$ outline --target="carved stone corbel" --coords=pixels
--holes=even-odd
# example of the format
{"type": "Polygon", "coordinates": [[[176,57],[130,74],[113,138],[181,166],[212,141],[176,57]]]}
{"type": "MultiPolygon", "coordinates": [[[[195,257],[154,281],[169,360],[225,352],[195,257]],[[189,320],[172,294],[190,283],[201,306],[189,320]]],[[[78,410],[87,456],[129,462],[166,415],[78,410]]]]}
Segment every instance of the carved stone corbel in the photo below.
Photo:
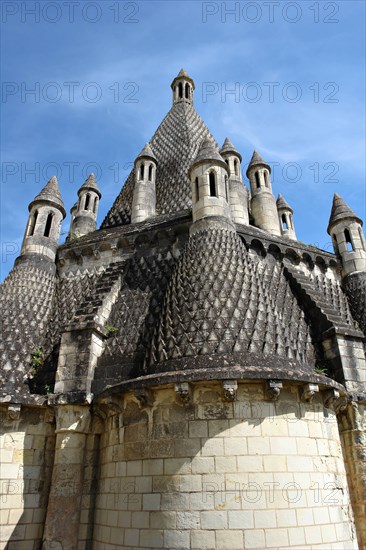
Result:
{"type": "Polygon", "coordinates": [[[238,385],[237,380],[224,380],[222,385],[223,389],[223,400],[228,402],[232,402],[236,400],[237,392],[238,385]]]}
{"type": "Polygon", "coordinates": [[[151,406],[153,403],[153,395],[151,391],[146,388],[143,388],[139,389],[135,389],[134,394],[139,403],[141,407],[151,406]]]}
{"type": "Polygon", "coordinates": [[[335,404],[338,399],[340,395],[339,391],[333,388],[324,392],[324,406],[328,409],[335,409],[335,404]]]}
{"type": "Polygon", "coordinates": [[[7,415],[9,420],[19,420],[20,418],[21,408],[21,404],[9,404],[8,407],[7,411],[7,415]]]}
{"type": "Polygon", "coordinates": [[[309,383],[304,386],[303,391],[301,395],[301,401],[310,403],[312,402],[315,395],[315,394],[319,392],[319,387],[317,384],[309,383]]]}
{"type": "Polygon", "coordinates": [[[282,387],[283,389],[283,385],[282,381],[276,380],[268,380],[267,383],[267,393],[269,400],[273,401],[277,401],[280,394],[282,387]]]}
{"type": "Polygon", "coordinates": [[[192,394],[190,386],[188,382],[181,382],[183,383],[179,383],[175,384],[174,389],[175,393],[180,402],[186,404],[190,402],[192,398],[192,394]]]}

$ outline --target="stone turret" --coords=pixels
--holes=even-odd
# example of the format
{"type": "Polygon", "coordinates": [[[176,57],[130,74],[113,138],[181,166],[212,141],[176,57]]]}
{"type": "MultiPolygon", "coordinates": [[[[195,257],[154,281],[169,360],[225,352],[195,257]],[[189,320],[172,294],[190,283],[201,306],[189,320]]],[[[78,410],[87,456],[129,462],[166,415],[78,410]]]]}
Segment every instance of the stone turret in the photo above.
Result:
{"type": "Polygon", "coordinates": [[[54,175],[42,190],[29,205],[29,216],[25,234],[22,245],[20,258],[27,258],[34,255],[50,259],[53,262],[55,258],[58,241],[60,234],[61,222],[65,218],[66,213],[56,177],[54,175]]]}
{"type": "Polygon", "coordinates": [[[248,198],[248,192],[242,181],[241,166],[242,157],[227,137],[220,151],[220,154],[227,164],[229,169],[229,199],[232,220],[236,223],[249,225],[248,198]]]}
{"type": "Polygon", "coordinates": [[[92,172],[78,191],[78,196],[77,209],[73,212],[75,205],[71,211],[71,215],[73,216],[70,227],[69,240],[71,240],[76,237],[80,237],[96,230],[96,223],[99,201],[101,197],[101,193],[97,184],[94,174],[92,172]]]}
{"type": "Polygon", "coordinates": [[[278,214],[279,221],[281,229],[282,235],[291,239],[296,240],[296,237],[293,220],[293,210],[291,206],[287,202],[281,194],[279,194],[276,202],[278,214]]]}
{"type": "Polygon", "coordinates": [[[193,104],[193,93],[195,86],[193,79],[188,75],[186,71],[182,68],[176,78],[175,77],[171,85],[173,93],[173,104],[184,102],[188,103],[193,104]]]}
{"type": "Polygon", "coordinates": [[[136,159],[135,164],[135,183],[133,197],[131,219],[131,223],[137,223],[153,217],[156,212],[156,178],[157,160],[149,143],[146,145],[136,159]]]}
{"type": "Polygon", "coordinates": [[[335,252],[342,262],[342,276],[344,277],[352,273],[366,271],[366,249],[365,240],[362,229],[363,222],[342,199],[338,194],[334,194],[333,204],[327,231],[332,238],[333,245],[335,252]]]}
{"type": "Polygon", "coordinates": [[[229,169],[227,164],[219,153],[214,143],[210,140],[206,138],[201,145],[197,155],[189,171],[192,189],[192,212],[194,224],[191,229],[191,233],[206,225],[215,217],[215,222],[233,228],[229,203],[229,188],[228,177],[229,169]]]}
{"type": "Polygon", "coordinates": [[[276,203],[272,190],[270,175],[271,171],[270,167],[262,158],[255,149],[253,155],[248,167],[246,174],[250,182],[251,192],[251,212],[254,219],[254,223],[257,227],[275,235],[281,236],[281,230],[278,218],[276,203]]]}

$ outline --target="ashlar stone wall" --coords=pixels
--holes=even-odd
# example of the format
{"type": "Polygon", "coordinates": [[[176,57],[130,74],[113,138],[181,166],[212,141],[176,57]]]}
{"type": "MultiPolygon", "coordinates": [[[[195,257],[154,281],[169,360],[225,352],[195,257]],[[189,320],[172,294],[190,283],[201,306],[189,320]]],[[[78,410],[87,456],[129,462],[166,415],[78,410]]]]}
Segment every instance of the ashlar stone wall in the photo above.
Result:
{"type": "Polygon", "coordinates": [[[54,434],[53,415],[45,408],[20,407],[20,405],[1,406],[0,441],[1,478],[0,505],[0,531],[1,535],[0,550],[38,550],[42,539],[53,462],[55,441],[54,434]]]}
{"type": "Polygon", "coordinates": [[[144,396],[128,394],[124,399],[113,397],[115,415],[109,416],[101,440],[100,480],[96,505],[93,550],[140,549],[226,549],[233,550],[274,548],[289,549],[358,549],[335,413],[324,407],[319,394],[311,404],[301,402],[297,388],[285,385],[277,402],[267,402],[264,387],[259,383],[239,383],[236,401],[225,402],[220,383],[197,383],[193,389],[191,399],[183,404],[173,386],[154,390],[144,396]]]}

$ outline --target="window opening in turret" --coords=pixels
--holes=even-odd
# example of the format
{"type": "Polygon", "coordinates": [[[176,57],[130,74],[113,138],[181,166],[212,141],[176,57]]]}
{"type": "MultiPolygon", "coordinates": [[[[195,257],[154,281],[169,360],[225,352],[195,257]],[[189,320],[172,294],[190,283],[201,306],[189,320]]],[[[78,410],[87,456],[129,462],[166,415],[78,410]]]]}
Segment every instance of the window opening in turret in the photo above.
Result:
{"type": "Polygon", "coordinates": [[[269,187],[268,175],[267,171],[262,172],[264,173],[264,177],[265,185],[268,189],[269,187]]]}
{"type": "Polygon", "coordinates": [[[98,201],[98,197],[95,197],[94,202],[93,208],[93,212],[96,213],[97,209],[98,201]]]}
{"type": "Polygon", "coordinates": [[[38,211],[36,210],[31,217],[28,232],[28,236],[33,236],[35,229],[36,224],[38,215],[38,211]]]}
{"type": "Polygon", "coordinates": [[[45,238],[50,236],[51,226],[52,228],[53,214],[51,213],[49,213],[47,217],[44,233],[45,238]]]}
{"type": "Polygon", "coordinates": [[[140,172],[139,179],[142,180],[144,179],[144,163],[141,163],[140,169],[139,172],[140,172]]]}
{"type": "Polygon", "coordinates": [[[84,209],[84,210],[88,210],[89,209],[90,199],[90,195],[89,193],[87,194],[86,195],[84,209]]]}
{"type": "Polygon", "coordinates": [[[212,197],[217,197],[216,182],[215,172],[210,172],[209,177],[210,195],[212,197]]]}
{"type": "Polygon", "coordinates": [[[238,161],[237,159],[234,159],[234,172],[236,176],[239,176],[238,161]]]}
{"type": "Polygon", "coordinates": [[[180,99],[184,98],[183,97],[183,84],[180,82],[178,86],[178,94],[180,99]]]}
{"type": "Polygon", "coordinates": [[[288,225],[286,217],[285,213],[284,215],[283,213],[281,218],[282,222],[282,228],[283,230],[287,230],[288,229],[288,225]]]}
{"type": "Polygon", "coordinates": [[[361,243],[363,250],[365,250],[366,252],[366,246],[364,237],[362,229],[360,227],[358,228],[359,234],[359,235],[361,243]]]}
{"type": "Polygon", "coordinates": [[[188,99],[189,99],[189,85],[187,82],[185,85],[185,98],[188,99]]]}
{"type": "Polygon", "coordinates": [[[226,202],[229,202],[228,193],[228,179],[226,175],[225,177],[225,190],[226,198],[226,202]]]}
{"type": "Polygon", "coordinates": [[[196,177],[195,180],[195,188],[196,202],[198,202],[199,198],[199,186],[198,177],[196,177]]]}
{"type": "Polygon", "coordinates": [[[347,252],[351,252],[354,251],[354,247],[353,243],[351,239],[350,233],[348,229],[345,229],[344,233],[347,247],[347,252]]]}
{"type": "Polygon", "coordinates": [[[151,182],[152,181],[153,171],[153,166],[151,163],[149,166],[148,176],[148,180],[151,182]]]}
{"type": "Polygon", "coordinates": [[[259,172],[255,172],[255,176],[256,186],[258,188],[260,188],[260,183],[259,172]]]}
{"type": "Polygon", "coordinates": [[[337,238],[335,234],[332,235],[334,249],[336,254],[339,255],[339,251],[338,246],[337,238]]]}

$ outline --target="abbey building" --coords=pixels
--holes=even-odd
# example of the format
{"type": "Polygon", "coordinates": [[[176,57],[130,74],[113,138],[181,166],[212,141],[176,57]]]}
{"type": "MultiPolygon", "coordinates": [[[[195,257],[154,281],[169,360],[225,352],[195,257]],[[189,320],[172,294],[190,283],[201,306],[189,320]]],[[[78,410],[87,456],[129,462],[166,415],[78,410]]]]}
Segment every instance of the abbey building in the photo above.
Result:
{"type": "Polygon", "coordinates": [[[366,547],[366,450],[365,421],[366,379],[365,345],[366,329],[366,248],[361,219],[335,194],[328,227],[334,247],[334,254],[297,242],[293,209],[280,194],[276,200],[272,186],[270,165],[254,150],[243,182],[242,153],[227,138],[221,148],[193,107],[194,82],[183,69],[172,82],[172,107],[135,161],[134,167],[100,228],[95,227],[101,192],[93,173],[79,189],[66,242],[58,247],[61,223],[66,214],[58,182],[54,176],[29,205],[29,215],[21,252],[0,290],[2,336],[0,345],[1,373],[1,550],[230,549],[287,549],[360,550],[366,547]]]}

